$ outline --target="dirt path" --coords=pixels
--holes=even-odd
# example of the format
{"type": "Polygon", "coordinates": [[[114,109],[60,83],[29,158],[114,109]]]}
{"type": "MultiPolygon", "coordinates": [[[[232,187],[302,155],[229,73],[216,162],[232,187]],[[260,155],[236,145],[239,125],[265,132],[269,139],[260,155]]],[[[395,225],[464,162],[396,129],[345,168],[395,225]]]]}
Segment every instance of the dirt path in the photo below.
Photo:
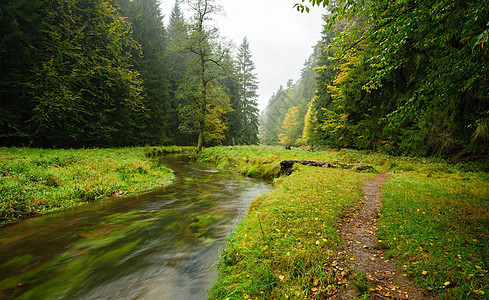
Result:
{"type": "MultiPolygon", "coordinates": [[[[381,207],[380,186],[390,175],[383,173],[371,181],[366,181],[363,190],[362,207],[358,210],[351,210],[349,214],[343,219],[340,231],[342,237],[345,257],[343,264],[345,268],[365,272],[370,280],[370,284],[377,290],[373,293],[376,299],[425,299],[422,293],[415,288],[413,284],[406,279],[399,270],[395,269],[390,261],[386,260],[383,255],[384,251],[376,248],[377,241],[376,232],[377,217],[381,207]]],[[[345,292],[345,299],[350,299],[353,292],[351,285],[345,292]]]]}

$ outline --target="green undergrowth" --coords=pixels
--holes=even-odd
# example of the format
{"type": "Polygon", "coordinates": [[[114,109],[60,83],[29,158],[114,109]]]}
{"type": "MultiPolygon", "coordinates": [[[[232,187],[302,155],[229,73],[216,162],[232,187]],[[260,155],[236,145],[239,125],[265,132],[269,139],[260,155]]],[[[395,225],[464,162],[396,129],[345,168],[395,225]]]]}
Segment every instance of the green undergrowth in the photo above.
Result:
{"type": "Polygon", "coordinates": [[[169,184],[174,178],[172,171],[145,156],[143,148],[80,149],[75,150],[19,148],[0,148],[0,225],[15,222],[22,219],[48,212],[69,208],[114,194],[118,195],[148,190],[155,187],[169,184]]]}
{"type": "Polygon", "coordinates": [[[192,146],[162,146],[154,147],[146,146],[144,149],[144,154],[148,157],[157,158],[164,155],[169,154],[190,154],[195,155],[197,151],[197,148],[192,146]]]}
{"type": "Polygon", "coordinates": [[[488,299],[489,292],[489,175],[473,173],[429,173],[409,172],[411,173],[395,174],[382,187],[383,203],[378,236],[381,241],[379,245],[387,250],[386,257],[396,257],[400,268],[417,283],[424,292],[438,299],[488,299]]]}
{"type": "Polygon", "coordinates": [[[246,216],[228,240],[227,246],[221,253],[222,258],[219,264],[219,278],[209,294],[209,299],[291,299],[320,298],[332,295],[338,289],[338,275],[332,266],[339,249],[338,223],[346,207],[358,204],[361,198],[362,179],[373,178],[374,174],[355,173],[349,170],[296,166],[296,170],[289,176],[275,180],[275,187],[270,193],[260,196],[252,203],[246,216]]]}

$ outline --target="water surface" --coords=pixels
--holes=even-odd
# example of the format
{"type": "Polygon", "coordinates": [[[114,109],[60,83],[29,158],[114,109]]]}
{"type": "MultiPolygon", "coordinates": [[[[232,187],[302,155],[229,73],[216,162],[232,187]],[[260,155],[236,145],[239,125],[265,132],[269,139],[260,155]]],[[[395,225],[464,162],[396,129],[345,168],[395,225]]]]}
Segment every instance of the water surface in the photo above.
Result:
{"type": "Polygon", "coordinates": [[[176,171],[177,179],[175,184],[167,188],[129,197],[122,197],[88,205],[77,209],[27,220],[18,224],[0,229],[0,299],[205,299],[209,288],[215,280],[218,251],[253,198],[269,189],[270,183],[241,176],[237,174],[190,162],[185,157],[173,156],[165,159],[164,164],[176,171]]]}

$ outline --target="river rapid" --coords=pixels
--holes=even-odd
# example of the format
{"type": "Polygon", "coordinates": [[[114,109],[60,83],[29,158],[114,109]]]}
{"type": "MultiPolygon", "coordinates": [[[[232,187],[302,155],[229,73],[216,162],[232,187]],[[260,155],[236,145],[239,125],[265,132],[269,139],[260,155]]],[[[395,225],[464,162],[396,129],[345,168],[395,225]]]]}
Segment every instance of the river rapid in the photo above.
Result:
{"type": "Polygon", "coordinates": [[[182,156],[168,156],[161,162],[173,170],[178,179],[172,186],[142,194],[120,197],[86,205],[76,209],[34,218],[0,229],[0,299],[206,299],[208,290],[216,279],[216,267],[219,256],[218,252],[254,197],[269,191],[271,183],[244,177],[235,173],[218,169],[193,162],[182,156]]]}

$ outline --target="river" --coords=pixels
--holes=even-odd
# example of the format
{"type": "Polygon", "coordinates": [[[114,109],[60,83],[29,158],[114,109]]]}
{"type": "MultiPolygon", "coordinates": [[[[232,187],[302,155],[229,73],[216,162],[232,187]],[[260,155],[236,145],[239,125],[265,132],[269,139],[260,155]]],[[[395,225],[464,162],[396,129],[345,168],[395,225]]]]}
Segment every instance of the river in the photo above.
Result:
{"type": "Polygon", "coordinates": [[[206,299],[208,290],[216,279],[216,267],[219,256],[218,252],[254,197],[269,190],[271,183],[244,177],[232,172],[221,170],[193,162],[181,156],[172,156],[164,159],[163,163],[174,171],[178,178],[172,186],[137,195],[120,197],[86,205],[79,208],[31,219],[0,229],[0,299],[206,299]]]}

